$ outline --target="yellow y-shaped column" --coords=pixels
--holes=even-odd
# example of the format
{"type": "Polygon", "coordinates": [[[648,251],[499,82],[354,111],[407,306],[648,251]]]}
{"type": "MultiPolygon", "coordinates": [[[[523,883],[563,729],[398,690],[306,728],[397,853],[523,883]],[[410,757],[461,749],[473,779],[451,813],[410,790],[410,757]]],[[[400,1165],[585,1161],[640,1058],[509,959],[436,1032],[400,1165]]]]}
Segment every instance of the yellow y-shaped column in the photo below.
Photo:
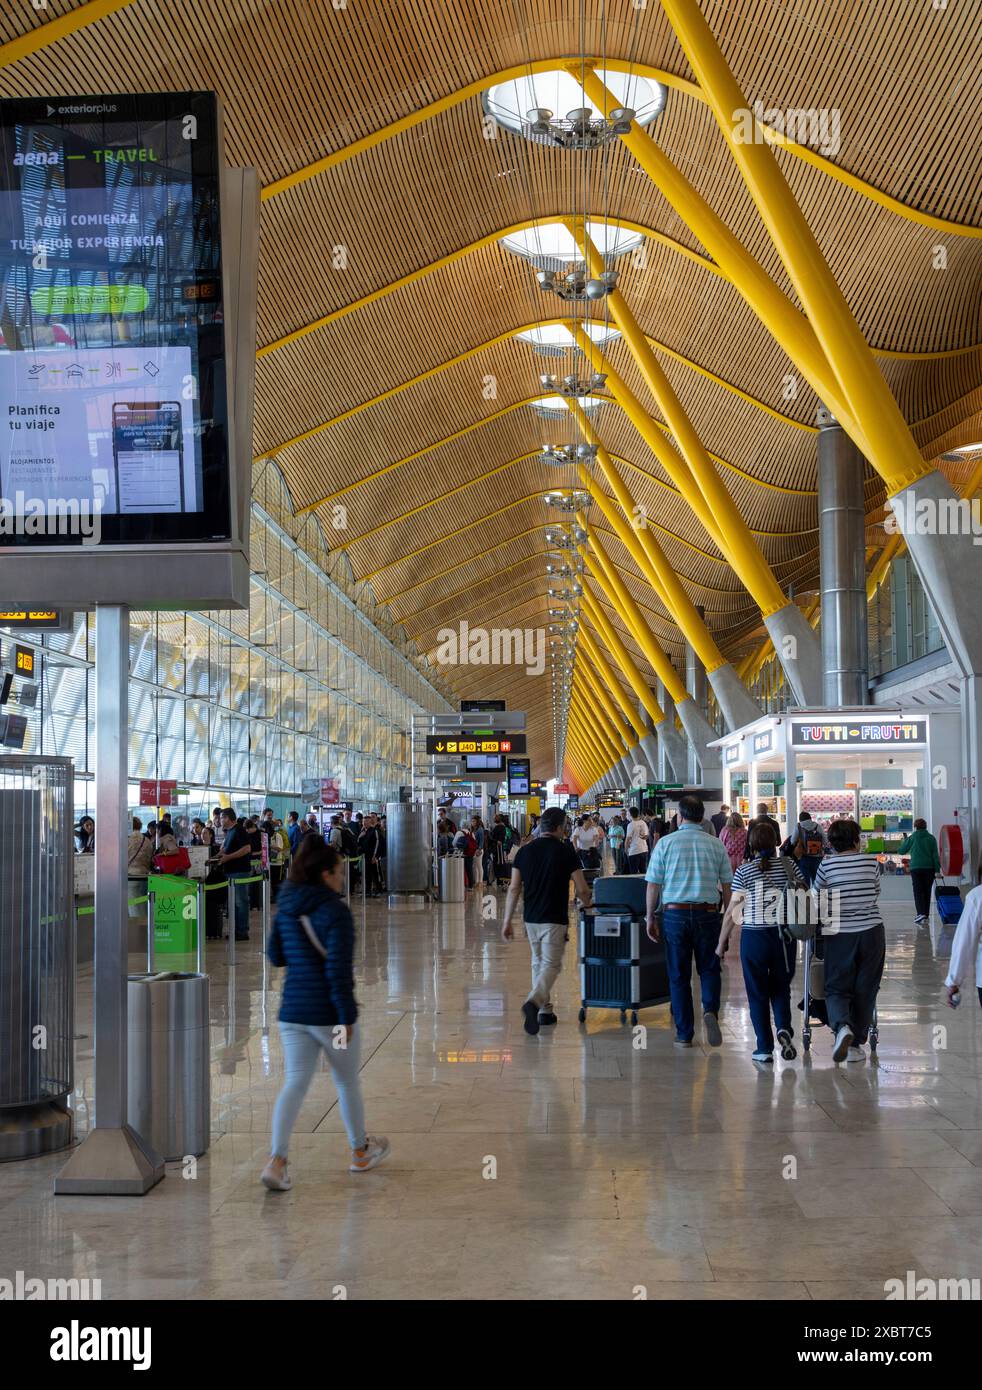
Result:
{"type": "Polygon", "coordinates": [[[588,470],[582,464],[578,470],[581,479],[595,501],[703,663],[728,726],[732,730],[754,721],[760,715],[760,711],[730,664],[724,657],[660,545],[647,525],[637,528],[632,524],[636,508],[631,496],[605,448],[601,444],[584,411],[573,400],[570,405],[581,431],[589,442],[597,445],[597,465],[614,494],[623,516],[619,517],[588,470]]]}

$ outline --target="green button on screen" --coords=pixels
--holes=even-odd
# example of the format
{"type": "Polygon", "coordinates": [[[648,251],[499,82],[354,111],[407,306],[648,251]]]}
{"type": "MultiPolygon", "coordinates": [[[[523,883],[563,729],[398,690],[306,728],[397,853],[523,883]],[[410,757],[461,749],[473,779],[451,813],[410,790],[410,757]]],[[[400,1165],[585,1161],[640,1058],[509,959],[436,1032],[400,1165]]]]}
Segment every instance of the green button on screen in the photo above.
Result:
{"type": "Polygon", "coordinates": [[[32,307],[35,312],[46,315],[103,314],[139,313],[146,309],[149,301],[148,293],[143,285],[101,285],[95,286],[61,287],[44,287],[32,290],[30,296],[32,307]]]}

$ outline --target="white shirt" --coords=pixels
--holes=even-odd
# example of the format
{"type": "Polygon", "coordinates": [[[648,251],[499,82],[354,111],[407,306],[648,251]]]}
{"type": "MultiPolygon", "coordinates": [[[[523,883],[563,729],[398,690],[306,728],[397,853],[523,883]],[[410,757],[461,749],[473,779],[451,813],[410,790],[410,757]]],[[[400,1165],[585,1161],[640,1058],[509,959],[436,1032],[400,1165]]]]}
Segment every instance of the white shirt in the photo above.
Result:
{"type": "Polygon", "coordinates": [[[641,818],[630,820],[626,831],[624,848],[627,855],[639,855],[647,851],[648,841],[648,829],[646,824],[641,818]]]}
{"type": "Polygon", "coordinates": [[[575,828],[572,837],[574,847],[579,850],[589,850],[595,848],[602,839],[602,832],[594,825],[575,828]]]}
{"type": "Polygon", "coordinates": [[[982,885],[973,889],[967,894],[952,944],[949,972],[945,981],[946,986],[961,986],[962,982],[969,974],[974,956],[975,982],[982,988],[982,885]]]}

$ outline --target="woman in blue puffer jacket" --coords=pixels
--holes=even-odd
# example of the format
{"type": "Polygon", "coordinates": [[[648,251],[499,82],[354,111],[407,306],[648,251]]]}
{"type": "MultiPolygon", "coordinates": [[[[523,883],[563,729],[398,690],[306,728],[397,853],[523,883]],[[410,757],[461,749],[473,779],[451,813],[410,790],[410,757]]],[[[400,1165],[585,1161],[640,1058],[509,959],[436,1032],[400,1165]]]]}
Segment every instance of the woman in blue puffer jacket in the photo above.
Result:
{"type": "Polygon", "coordinates": [[[323,1048],[338,1090],[340,1110],[352,1149],[351,1172],[364,1172],[376,1166],[390,1152],[387,1138],[367,1136],[359,1078],[360,1038],[355,1026],[358,1012],[353,990],[354,925],[350,910],[341,896],[345,870],[344,858],[317,833],[304,836],[277,900],[277,913],[270,933],[267,954],[273,966],[288,968],[278,1017],[284,1056],[285,1082],[274,1107],[272,1154],[260,1178],[271,1191],[286,1191],[292,1186],[287,1169],[288,1142],[323,1048]]]}

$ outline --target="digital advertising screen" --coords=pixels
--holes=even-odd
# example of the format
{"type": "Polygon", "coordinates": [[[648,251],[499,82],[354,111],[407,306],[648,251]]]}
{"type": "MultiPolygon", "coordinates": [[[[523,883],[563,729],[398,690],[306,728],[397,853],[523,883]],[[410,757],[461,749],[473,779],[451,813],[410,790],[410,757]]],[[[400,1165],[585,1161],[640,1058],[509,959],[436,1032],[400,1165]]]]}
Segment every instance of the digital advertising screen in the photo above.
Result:
{"type": "Polygon", "coordinates": [[[209,92],[2,100],[0,118],[0,546],[220,541],[230,537],[229,456],[219,188],[220,132],[216,97],[209,92]]]}
{"type": "Polygon", "coordinates": [[[530,793],[531,782],[530,759],[526,758],[507,758],[507,793],[509,797],[528,797],[530,793]]]}

